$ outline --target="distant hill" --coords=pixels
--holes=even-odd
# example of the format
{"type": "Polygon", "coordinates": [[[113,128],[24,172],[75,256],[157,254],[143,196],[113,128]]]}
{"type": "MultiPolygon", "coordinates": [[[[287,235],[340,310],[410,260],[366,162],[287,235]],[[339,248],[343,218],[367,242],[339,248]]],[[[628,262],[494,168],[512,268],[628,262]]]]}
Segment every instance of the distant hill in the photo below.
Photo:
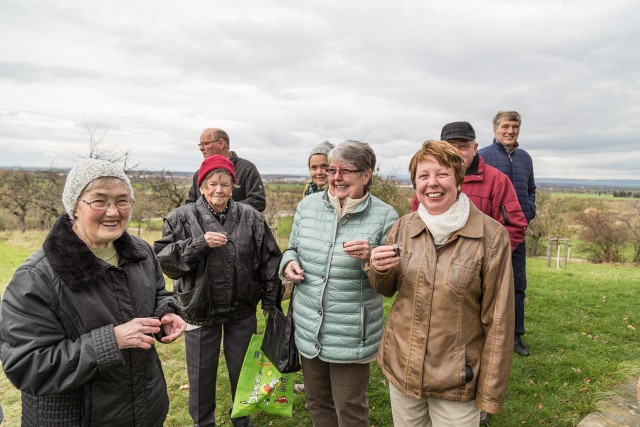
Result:
{"type": "Polygon", "coordinates": [[[615,189],[636,190],[640,190],[640,180],[617,180],[613,179],[609,180],[596,180],[574,179],[552,178],[536,178],[536,182],[537,186],[551,188],[572,188],[595,189],[611,190],[615,189]]]}
{"type": "MultiPolygon", "coordinates": [[[[543,178],[537,177],[536,182],[537,186],[547,188],[573,189],[596,190],[601,190],[610,191],[618,189],[623,189],[629,191],[640,191],[640,180],[624,180],[616,179],[604,180],[596,179],[592,180],[584,179],[548,178],[543,178]]],[[[307,175],[302,176],[298,174],[262,174],[262,178],[266,181],[303,181],[308,179],[307,175]]],[[[193,171],[170,171],[175,177],[184,178],[193,176],[193,171]]],[[[21,169],[37,171],[40,170],[47,170],[50,168],[36,167],[0,167],[0,169],[21,169]]],[[[408,176],[397,176],[396,178],[401,184],[410,185],[410,180],[408,176]]],[[[67,173],[69,169],[60,168],[60,173],[67,173]]],[[[145,171],[153,173],[161,171],[145,171]]]]}

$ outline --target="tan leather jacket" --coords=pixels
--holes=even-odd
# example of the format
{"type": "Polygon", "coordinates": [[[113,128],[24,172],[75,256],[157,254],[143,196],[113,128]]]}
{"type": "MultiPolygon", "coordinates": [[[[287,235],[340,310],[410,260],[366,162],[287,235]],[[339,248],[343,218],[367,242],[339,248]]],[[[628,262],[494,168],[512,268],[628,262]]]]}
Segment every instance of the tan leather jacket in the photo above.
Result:
{"type": "Polygon", "coordinates": [[[384,296],[391,297],[397,292],[397,297],[389,313],[378,355],[377,361],[386,377],[402,392],[413,397],[433,397],[458,401],[470,401],[475,398],[478,408],[493,414],[500,411],[505,398],[512,361],[514,333],[514,292],[509,235],[502,225],[479,211],[474,205],[470,203],[470,215],[465,226],[452,234],[448,241],[437,250],[425,224],[416,212],[406,215],[397,221],[388,235],[387,244],[398,243],[402,247],[399,265],[383,274],[370,268],[369,280],[372,287],[384,296]]]}

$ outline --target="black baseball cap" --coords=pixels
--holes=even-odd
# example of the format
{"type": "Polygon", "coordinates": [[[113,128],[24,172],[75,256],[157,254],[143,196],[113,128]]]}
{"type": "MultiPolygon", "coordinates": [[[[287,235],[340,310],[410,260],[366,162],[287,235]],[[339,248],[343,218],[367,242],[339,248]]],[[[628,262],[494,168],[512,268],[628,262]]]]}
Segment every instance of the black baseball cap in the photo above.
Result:
{"type": "Polygon", "coordinates": [[[462,122],[454,122],[446,124],[442,129],[441,134],[441,140],[447,141],[457,139],[471,141],[476,139],[475,131],[469,122],[464,121],[462,122]]]}

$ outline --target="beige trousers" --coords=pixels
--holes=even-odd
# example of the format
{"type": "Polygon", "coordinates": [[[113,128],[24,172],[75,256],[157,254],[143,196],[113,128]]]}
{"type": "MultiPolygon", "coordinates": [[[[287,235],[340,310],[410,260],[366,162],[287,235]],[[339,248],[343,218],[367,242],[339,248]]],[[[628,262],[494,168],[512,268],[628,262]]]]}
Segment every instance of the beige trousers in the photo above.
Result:
{"type": "Polygon", "coordinates": [[[474,401],[466,402],[448,400],[436,398],[424,398],[417,399],[406,395],[401,392],[390,382],[390,399],[391,403],[394,427],[478,427],[480,419],[480,411],[476,406],[474,401]]]}

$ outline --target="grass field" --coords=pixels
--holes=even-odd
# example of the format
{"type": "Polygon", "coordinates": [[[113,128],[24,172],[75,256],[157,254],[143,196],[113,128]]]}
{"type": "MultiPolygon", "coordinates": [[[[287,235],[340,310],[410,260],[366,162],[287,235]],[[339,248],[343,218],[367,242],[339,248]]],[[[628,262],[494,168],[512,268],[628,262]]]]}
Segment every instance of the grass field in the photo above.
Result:
{"type": "MultiPolygon", "coordinates": [[[[594,402],[608,393],[616,383],[640,373],[640,311],[637,304],[640,291],[640,268],[629,265],[594,265],[586,263],[570,263],[567,269],[546,268],[545,259],[532,259],[528,263],[527,333],[524,337],[533,354],[528,359],[515,356],[507,399],[503,412],[491,418],[491,426],[573,426],[594,407],[594,402]]],[[[158,345],[167,381],[171,404],[166,426],[186,426],[192,424],[187,409],[187,385],[183,338],[170,345],[158,345]]],[[[44,232],[13,233],[1,232],[0,237],[0,293],[4,290],[16,268],[43,240],[44,232]]],[[[392,426],[386,380],[374,364],[368,392],[372,427],[392,426]]],[[[20,393],[0,373],[0,398],[6,417],[3,426],[18,426],[20,415],[20,393]]],[[[304,406],[304,396],[296,396],[294,402],[294,416],[290,419],[258,414],[253,418],[256,426],[312,426],[304,406]]],[[[231,403],[226,368],[222,359],[217,391],[218,397],[217,423],[221,426],[232,426],[226,412],[231,403]]],[[[143,233],[142,237],[149,241],[159,237],[159,232],[143,233]]],[[[386,312],[393,300],[385,300],[386,312]]],[[[283,236],[288,224],[282,223],[283,236]]]]}

